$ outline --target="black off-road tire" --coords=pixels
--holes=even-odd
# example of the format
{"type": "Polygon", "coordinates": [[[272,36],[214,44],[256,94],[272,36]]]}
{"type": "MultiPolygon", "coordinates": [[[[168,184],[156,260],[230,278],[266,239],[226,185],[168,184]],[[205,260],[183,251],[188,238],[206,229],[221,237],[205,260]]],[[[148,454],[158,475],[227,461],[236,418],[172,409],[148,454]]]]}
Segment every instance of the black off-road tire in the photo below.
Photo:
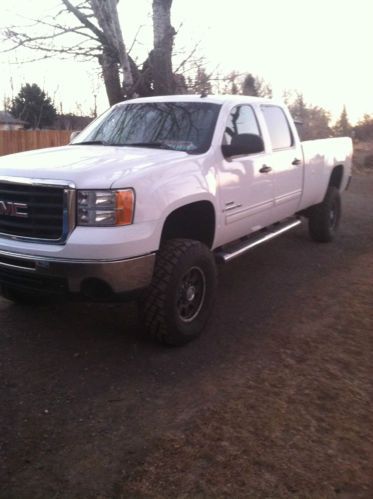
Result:
{"type": "Polygon", "coordinates": [[[339,190],[335,186],[330,186],[328,189],[323,202],[313,207],[309,213],[309,231],[311,238],[318,242],[329,242],[334,239],[339,226],[341,215],[341,202],[339,190]]]}
{"type": "Polygon", "coordinates": [[[142,318],[148,334],[153,338],[162,343],[175,346],[183,345],[197,337],[204,328],[212,310],[215,296],[217,281],[217,272],[214,258],[207,246],[198,241],[186,239],[174,239],[165,242],[161,247],[157,257],[152,284],[144,294],[141,301],[142,318]]]}

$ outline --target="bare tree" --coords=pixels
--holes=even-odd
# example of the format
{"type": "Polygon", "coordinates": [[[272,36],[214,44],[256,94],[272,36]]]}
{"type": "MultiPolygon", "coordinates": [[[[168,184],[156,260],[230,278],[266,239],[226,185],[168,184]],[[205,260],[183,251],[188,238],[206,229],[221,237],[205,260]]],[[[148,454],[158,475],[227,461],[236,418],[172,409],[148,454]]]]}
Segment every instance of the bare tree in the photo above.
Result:
{"type": "Polygon", "coordinates": [[[172,0],[153,0],[153,22],[154,44],[154,48],[152,56],[152,63],[154,86],[155,93],[161,95],[173,93],[175,85],[172,70],[172,53],[174,37],[176,33],[171,24],[170,15],[172,0]]]}
{"type": "Polygon", "coordinates": [[[153,0],[153,18],[154,46],[143,64],[138,66],[128,52],[119,20],[117,6],[118,0],[61,0],[63,8],[54,15],[43,19],[33,19],[34,25],[29,25],[24,28],[16,27],[7,28],[4,32],[4,37],[11,45],[10,50],[24,47],[42,54],[41,58],[60,56],[73,56],[85,59],[96,58],[101,66],[103,78],[110,105],[135,95],[147,95],[172,93],[175,87],[175,82],[172,71],[172,49],[175,35],[175,31],[171,24],[171,12],[172,0],[153,0]],[[74,15],[75,22],[71,24],[71,15],[74,15]],[[44,28],[45,33],[40,35],[40,28],[44,28]]]}
{"type": "MultiPolygon", "coordinates": [[[[124,95],[129,94],[133,86],[134,80],[131,69],[128,55],[125,45],[119,21],[117,7],[117,0],[91,0],[91,7],[99,25],[106,38],[108,43],[103,46],[102,56],[100,60],[103,72],[103,75],[106,87],[110,86],[113,80],[117,82],[117,70],[118,64],[122,71],[122,88],[113,89],[119,94],[114,100],[121,100],[119,93],[121,89],[124,95]]],[[[66,6],[68,0],[63,0],[66,6]]]]}

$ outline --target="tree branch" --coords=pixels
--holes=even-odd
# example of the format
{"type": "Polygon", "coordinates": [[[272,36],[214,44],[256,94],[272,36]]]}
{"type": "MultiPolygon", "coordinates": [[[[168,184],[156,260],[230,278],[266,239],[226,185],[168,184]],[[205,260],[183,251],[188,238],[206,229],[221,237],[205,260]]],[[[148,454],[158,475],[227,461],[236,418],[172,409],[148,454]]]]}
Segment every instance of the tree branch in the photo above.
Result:
{"type": "Polygon", "coordinates": [[[196,52],[201,42],[198,42],[194,47],[187,57],[181,62],[174,72],[177,73],[193,56],[196,52]]]}
{"type": "Polygon", "coordinates": [[[138,35],[139,35],[141,31],[144,27],[144,25],[140,25],[137,30],[131,45],[127,52],[129,56],[134,47],[137,42],[138,35]]]}
{"type": "Polygon", "coordinates": [[[80,22],[94,33],[103,45],[107,45],[107,40],[103,32],[92,23],[85,14],[84,14],[76,7],[71,4],[69,0],[62,0],[68,11],[75,15],[80,22]]]}

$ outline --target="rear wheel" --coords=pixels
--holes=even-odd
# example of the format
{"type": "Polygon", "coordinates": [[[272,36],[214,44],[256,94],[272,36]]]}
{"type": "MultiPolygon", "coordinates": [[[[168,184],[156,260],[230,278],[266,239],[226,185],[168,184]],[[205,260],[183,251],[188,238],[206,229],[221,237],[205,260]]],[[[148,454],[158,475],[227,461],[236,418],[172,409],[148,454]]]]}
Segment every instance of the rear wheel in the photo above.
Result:
{"type": "Polygon", "coordinates": [[[330,186],[328,189],[323,202],[313,207],[310,212],[309,217],[309,233],[314,240],[320,242],[329,242],[333,240],[339,226],[341,215],[341,202],[339,190],[335,186],[330,186]]]}
{"type": "Polygon", "coordinates": [[[202,331],[208,319],[212,309],[216,290],[217,276],[214,258],[209,249],[199,241],[184,239],[173,239],[165,242],[160,249],[157,259],[152,283],[142,299],[142,310],[146,329],[151,336],[161,342],[171,345],[182,345],[197,337],[202,331]]]}

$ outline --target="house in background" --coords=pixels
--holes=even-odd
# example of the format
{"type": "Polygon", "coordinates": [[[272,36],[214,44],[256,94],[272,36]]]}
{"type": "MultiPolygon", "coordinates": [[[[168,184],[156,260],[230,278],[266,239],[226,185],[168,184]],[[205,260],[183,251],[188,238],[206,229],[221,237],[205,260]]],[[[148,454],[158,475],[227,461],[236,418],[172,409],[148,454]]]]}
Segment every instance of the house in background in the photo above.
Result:
{"type": "Polygon", "coordinates": [[[24,128],[27,123],[14,117],[8,112],[4,111],[0,111],[0,131],[5,130],[15,130],[24,129],[24,128]]]}

